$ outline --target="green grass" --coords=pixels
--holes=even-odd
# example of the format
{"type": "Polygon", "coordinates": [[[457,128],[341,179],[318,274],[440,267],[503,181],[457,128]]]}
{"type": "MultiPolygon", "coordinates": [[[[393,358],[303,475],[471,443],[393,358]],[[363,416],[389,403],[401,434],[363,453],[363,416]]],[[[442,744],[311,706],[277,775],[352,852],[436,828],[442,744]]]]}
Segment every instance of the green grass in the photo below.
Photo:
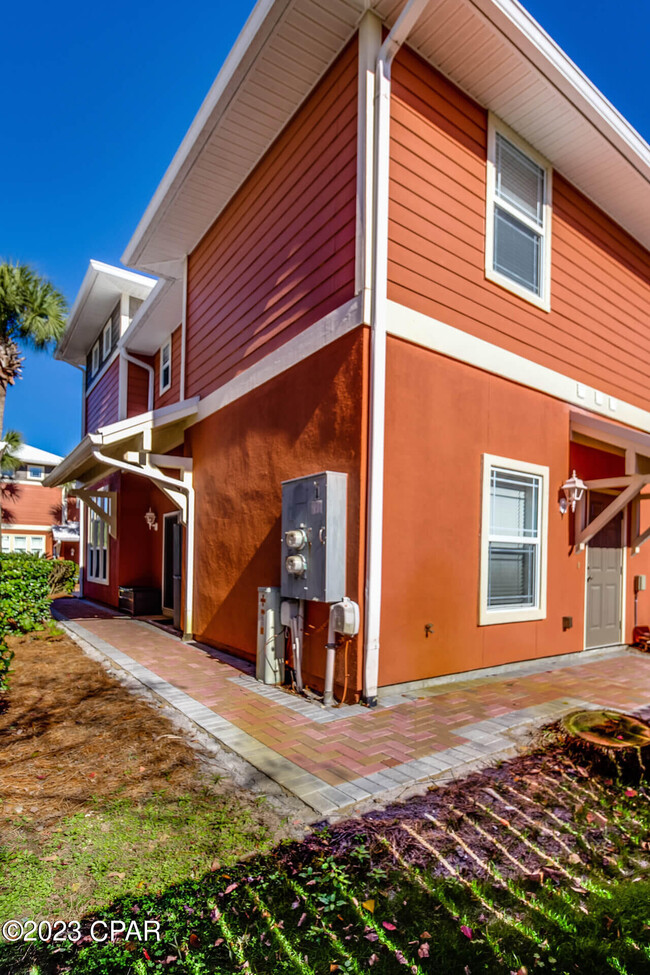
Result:
{"type": "Polygon", "coordinates": [[[650,793],[596,778],[567,778],[570,762],[558,776],[557,755],[550,760],[556,786],[547,808],[539,801],[535,786],[527,786],[526,766],[541,760],[532,756],[515,766],[515,773],[489,773],[366,819],[349,821],[226,868],[227,851],[260,842],[254,826],[230,821],[214,808],[214,798],[200,814],[180,803],[131,809],[119,804],[92,817],[68,821],[61,849],[75,860],[40,876],[36,864],[15,864],[12,884],[21,884],[20,894],[3,895],[24,917],[29,897],[43,904],[55,889],[85,871],[94,879],[96,896],[112,901],[97,916],[139,921],[158,919],[163,940],[118,942],[100,946],[87,941],[81,946],[6,947],[0,955],[0,971],[10,973],[98,975],[161,972],[323,975],[328,972],[430,975],[509,975],[513,973],[650,975],[650,864],[649,847],[650,793]],[[225,863],[218,870],[205,870],[213,850],[218,835],[225,863]],[[515,799],[514,789],[527,796],[522,808],[498,804],[501,793],[515,799]],[[107,877],[118,854],[129,880],[107,877]],[[487,786],[493,790],[491,817],[483,810],[487,786]],[[453,811],[465,799],[462,816],[453,811]]]}
{"type": "Polygon", "coordinates": [[[9,843],[0,848],[0,919],[14,918],[81,917],[91,904],[97,909],[130,892],[161,893],[170,885],[204,875],[216,863],[228,863],[248,852],[264,849],[269,841],[269,832],[243,805],[207,793],[168,797],[161,793],[141,803],[122,798],[96,804],[87,811],[62,819],[47,838],[36,845],[32,819],[27,816],[17,817],[9,843]]]}

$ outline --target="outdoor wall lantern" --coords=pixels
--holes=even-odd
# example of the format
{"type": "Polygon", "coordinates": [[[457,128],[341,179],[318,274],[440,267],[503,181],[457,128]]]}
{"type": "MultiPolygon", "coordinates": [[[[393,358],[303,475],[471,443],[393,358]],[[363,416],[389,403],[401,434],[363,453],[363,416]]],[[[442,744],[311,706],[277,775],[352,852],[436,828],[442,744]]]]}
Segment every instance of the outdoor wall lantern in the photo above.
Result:
{"type": "Polygon", "coordinates": [[[146,512],[144,517],[149,529],[152,530],[158,531],[158,526],[157,517],[150,507],[148,511],[146,512]]]}
{"type": "Polygon", "coordinates": [[[577,504],[582,498],[587,486],[581,478],[577,477],[575,469],[573,471],[572,476],[565,481],[561,488],[565,496],[559,499],[559,508],[562,515],[567,512],[569,505],[574,513],[577,504]]]}

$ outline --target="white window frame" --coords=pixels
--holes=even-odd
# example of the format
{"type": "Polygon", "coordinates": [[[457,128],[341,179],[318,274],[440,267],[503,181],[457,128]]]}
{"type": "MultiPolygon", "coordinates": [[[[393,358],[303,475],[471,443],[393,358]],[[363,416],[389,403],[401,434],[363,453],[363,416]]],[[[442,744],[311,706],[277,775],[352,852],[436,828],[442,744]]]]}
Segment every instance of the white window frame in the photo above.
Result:
{"type": "Polygon", "coordinates": [[[489,112],[488,122],[485,266],[486,278],[547,312],[551,311],[551,249],[552,227],[552,192],[553,172],[551,164],[497,117],[489,112]],[[503,137],[542,169],[545,173],[544,186],[543,219],[541,227],[516,207],[496,196],[496,180],[497,176],[496,161],[497,133],[503,137]],[[539,295],[494,268],[494,234],[495,210],[496,206],[541,237],[541,256],[540,291],[539,295]]]}
{"type": "Polygon", "coordinates": [[[12,536],[9,534],[2,534],[2,543],[1,550],[3,554],[7,554],[11,553],[12,549],[12,544],[11,540],[12,536]]]}
{"type": "Polygon", "coordinates": [[[91,355],[91,377],[95,376],[99,369],[100,363],[100,344],[98,340],[92,348],[91,355]]]}
{"type": "Polygon", "coordinates": [[[106,360],[110,354],[112,346],[112,319],[109,319],[102,331],[102,358],[106,360]]]}
{"type": "Polygon", "coordinates": [[[27,465],[27,480],[36,480],[40,481],[43,480],[44,474],[44,466],[38,465],[27,465]],[[32,471],[38,471],[38,474],[33,474],[32,471]]]}
{"type": "Polygon", "coordinates": [[[487,625],[538,620],[546,619],[547,613],[548,514],[549,510],[549,467],[489,454],[482,454],[482,508],[480,564],[479,625],[487,625]],[[488,607],[489,542],[500,539],[490,536],[491,492],[491,471],[495,468],[511,471],[516,474],[533,475],[542,479],[538,496],[538,529],[537,544],[539,549],[538,562],[536,604],[531,607],[520,607],[492,609],[488,607]]]}
{"type": "Polygon", "coordinates": [[[27,536],[19,535],[12,535],[11,550],[13,552],[26,553],[29,551],[28,546],[28,541],[27,536]],[[16,542],[19,538],[24,539],[25,543],[25,548],[16,550],[16,542]]]}
{"type": "Polygon", "coordinates": [[[46,540],[44,535],[29,535],[29,549],[30,553],[34,553],[34,549],[33,545],[34,541],[39,541],[42,543],[42,547],[37,554],[41,555],[45,555],[46,549],[46,540]]]}
{"type": "Polygon", "coordinates": [[[172,341],[170,337],[160,348],[159,373],[159,392],[161,395],[171,387],[172,381],[172,341]],[[168,368],[168,379],[165,385],[163,377],[166,368],[168,368]],[[169,359],[165,362],[165,352],[169,359]]]}
{"type": "MultiPolygon", "coordinates": [[[[104,585],[109,585],[110,557],[110,539],[108,522],[103,521],[90,507],[86,506],[87,513],[86,556],[86,577],[87,581],[104,585]]],[[[93,501],[103,509],[109,517],[111,513],[112,498],[98,493],[93,495],[93,501]]]]}

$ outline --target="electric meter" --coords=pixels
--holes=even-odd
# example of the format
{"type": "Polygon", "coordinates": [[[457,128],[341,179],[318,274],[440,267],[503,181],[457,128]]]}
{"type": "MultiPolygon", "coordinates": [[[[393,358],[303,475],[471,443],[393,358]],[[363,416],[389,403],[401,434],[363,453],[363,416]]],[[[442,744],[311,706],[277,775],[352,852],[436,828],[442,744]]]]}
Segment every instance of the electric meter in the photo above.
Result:
{"type": "Polygon", "coordinates": [[[300,550],[304,548],[307,543],[307,535],[304,529],[300,528],[301,529],[290,530],[285,533],[285,541],[288,549],[300,550]]]}
{"type": "Polygon", "coordinates": [[[307,567],[307,561],[303,555],[297,554],[295,555],[288,555],[285,561],[285,566],[288,573],[295,576],[303,575],[306,571],[307,567]]]}

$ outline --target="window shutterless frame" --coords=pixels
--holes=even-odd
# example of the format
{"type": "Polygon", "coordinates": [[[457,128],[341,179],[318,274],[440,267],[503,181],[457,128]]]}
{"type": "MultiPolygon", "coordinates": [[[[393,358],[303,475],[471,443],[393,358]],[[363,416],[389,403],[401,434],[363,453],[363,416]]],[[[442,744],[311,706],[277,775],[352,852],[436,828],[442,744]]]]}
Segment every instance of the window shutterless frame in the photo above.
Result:
{"type": "Polygon", "coordinates": [[[160,348],[159,393],[162,394],[170,388],[171,384],[172,359],[171,338],[160,348]]]}
{"type": "Polygon", "coordinates": [[[102,332],[102,359],[107,359],[110,354],[112,346],[112,320],[109,319],[102,332]]]}
{"type": "Polygon", "coordinates": [[[486,625],[546,619],[549,486],[549,467],[484,453],[482,460],[482,508],[480,554],[479,625],[486,625]]]}
{"type": "Polygon", "coordinates": [[[488,146],[487,159],[485,269],[486,278],[546,311],[550,311],[552,203],[552,168],[546,159],[538,153],[491,112],[488,117],[488,146]],[[516,235],[520,233],[522,244],[535,248],[538,254],[537,281],[528,284],[499,263],[497,233],[516,235]],[[528,178],[528,190],[534,185],[536,174],[542,173],[535,207],[517,200],[517,195],[503,190],[503,175],[510,161],[512,178],[517,181],[519,167],[519,176],[528,178]]]}
{"type": "Polygon", "coordinates": [[[91,378],[95,376],[98,371],[100,363],[100,345],[98,340],[92,348],[91,355],[91,378]]]}
{"type": "MultiPolygon", "coordinates": [[[[102,521],[95,511],[88,507],[87,512],[88,519],[87,528],[87,552],[86,577],[89,582],[108,584],[109,566],[109,532],[107,523],[102,521]]],[[[92,498],[106,513],[110,515],[112,499],[99,493],[92,498]]]]}
{"type": "Polygon", "coordinates": [[[27,471],[27,476],[29,480],[42,480],[44,476],[44,467],[35,465],[29,465],[27,471]]]}

